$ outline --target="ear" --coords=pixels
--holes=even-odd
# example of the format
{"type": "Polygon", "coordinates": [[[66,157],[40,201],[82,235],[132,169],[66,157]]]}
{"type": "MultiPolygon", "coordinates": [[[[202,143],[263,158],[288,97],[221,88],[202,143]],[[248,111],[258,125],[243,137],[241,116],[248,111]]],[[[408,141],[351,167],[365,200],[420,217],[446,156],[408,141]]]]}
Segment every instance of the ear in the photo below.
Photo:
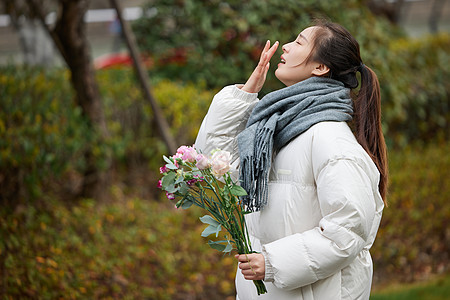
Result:
{"type": "Polygon", "coordinates": [[[326,75],[330,71],[329,67],[323,64],[317,64],[314,69],[313,68],[312,74],[316,76],[322,76],[326,75]]]}

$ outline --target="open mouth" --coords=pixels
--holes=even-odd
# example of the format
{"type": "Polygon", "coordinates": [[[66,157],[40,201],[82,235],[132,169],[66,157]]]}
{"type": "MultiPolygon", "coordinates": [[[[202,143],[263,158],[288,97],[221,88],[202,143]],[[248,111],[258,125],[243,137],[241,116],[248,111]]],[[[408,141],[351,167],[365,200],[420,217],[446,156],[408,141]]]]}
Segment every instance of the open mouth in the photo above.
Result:
{"type": "Polygon", "coordinates": [[[281,63],[283,64],[287,63],[286,62],[284,58],[281,58],[281,63]]]}

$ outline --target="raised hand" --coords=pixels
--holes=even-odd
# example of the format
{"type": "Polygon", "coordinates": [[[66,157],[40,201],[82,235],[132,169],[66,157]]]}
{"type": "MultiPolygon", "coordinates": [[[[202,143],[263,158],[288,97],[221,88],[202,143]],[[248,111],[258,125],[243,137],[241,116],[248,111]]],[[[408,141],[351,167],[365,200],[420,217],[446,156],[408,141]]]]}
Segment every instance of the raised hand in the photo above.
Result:
{"type": "Polygon", "coordinates": [[[261,54],[259,62],[257,66],[247,81],[241,89],[244,91],[251,93],[258,93],[262,88],[266,79],[266,76],[270,66],[270,60],[277,49],[279,44],[277,40],[271,48],[270,45],[270,40],[268,40],[261,54]]]}

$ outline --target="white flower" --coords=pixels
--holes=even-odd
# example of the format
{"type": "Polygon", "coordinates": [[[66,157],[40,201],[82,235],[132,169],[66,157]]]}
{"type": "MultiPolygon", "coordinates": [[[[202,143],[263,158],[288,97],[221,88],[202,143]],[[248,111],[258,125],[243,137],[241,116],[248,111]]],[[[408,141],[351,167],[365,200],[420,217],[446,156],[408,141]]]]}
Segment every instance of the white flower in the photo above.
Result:
{"type": "Polygon", "coordinates": [[[223,176],[224,174],[230,170],[230,166],[231,156],[230,152],[222,150],[219,150],[214,152],[213,156],[211,158],[211,165],[212,173],[217,177],[223,176]]]}

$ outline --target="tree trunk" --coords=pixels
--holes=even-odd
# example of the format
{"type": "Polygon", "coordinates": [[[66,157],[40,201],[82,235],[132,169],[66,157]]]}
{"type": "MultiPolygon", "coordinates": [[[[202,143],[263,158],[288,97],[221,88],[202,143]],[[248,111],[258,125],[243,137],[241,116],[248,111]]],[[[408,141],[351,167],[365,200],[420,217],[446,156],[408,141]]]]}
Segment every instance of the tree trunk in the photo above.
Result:
{"type": "Polygon", "coordinates": [[[171,153],[175,153],[177,147],[174,139],[170,132],[170,128],[161,110],[151,92],[148,76],[144,69],[135,40],[134,35],[128,23],[124,19],[122,15],[122,9],[120,6],[119,1],[115,0],[110,0],[111,5],[115,8],[118,18],[122,27],[122,31],[133,62],[134,67],[145,97],[149,102],[153,110],[154,116],[160,135],[164,142],[170,154],[171,153]]]}
{"type": "MultiPolygon", "coordinates": [[[[83,113],[89,121],[92,129],[100,135],[100,143],[109,136],[103,111],[101,98],[92,63],[90,53],[86,32],[86,26],[83,18],[88,8],[89,0],[60,0],[58,16],[54,29],[50,29],[45,23],[45,15],[42,11],[38,0],[28,0],[31,6],[37,12],[42,22],[46,27],[69,68],[71,72],[71,82],[76,92],[77,103],[81,108],[83,113]]],[[[101,195],[102,190],[108,182],[107,173],[99,168],[91,147],[85,152],[86,164],[82,188],[80,196],[85,197],[97,197],[101,195]]],[[[107,157],[107,167],[110,163],[110,159],[107,157]]]]}

